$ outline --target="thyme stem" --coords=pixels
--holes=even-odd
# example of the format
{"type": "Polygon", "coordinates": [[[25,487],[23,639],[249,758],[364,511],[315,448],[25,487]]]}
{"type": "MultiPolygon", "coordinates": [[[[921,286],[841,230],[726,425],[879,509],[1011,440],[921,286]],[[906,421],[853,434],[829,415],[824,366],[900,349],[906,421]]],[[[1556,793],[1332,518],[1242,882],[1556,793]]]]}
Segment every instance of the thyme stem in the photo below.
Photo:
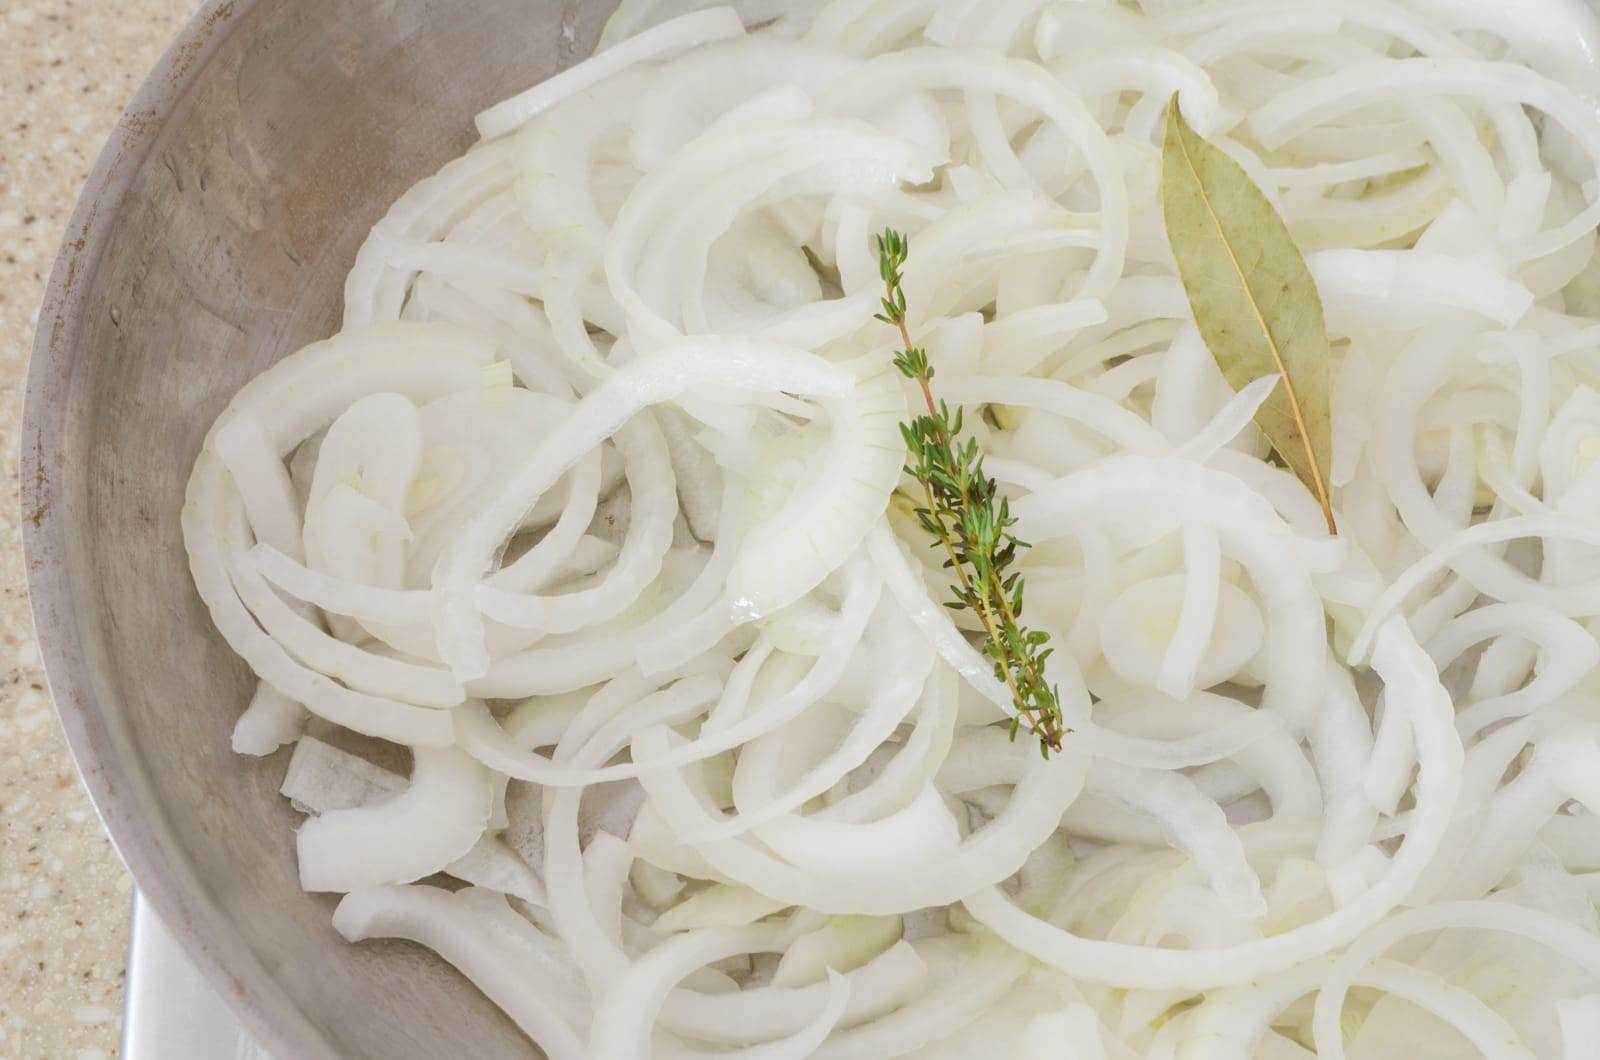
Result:
{"type": "Polygon", "coordinates": [[[921,483],[925,506],[915,510],[921,525],[943,549],[956,582],[949,608],[973,610],[984,631],[983,653],[993,662],[995,676],[1007,686],[1016,709],[1011,728],[1012,739],[1024,726],[1038,738],[1042,755],[1060,750],[1066,729],[1060,710],[1058,690],[1045,681],[1044,664],[1051,652],[1046,634],[1021,627],[1023,585],[1019,571],[1007,572],[1026,545],[1009,531],[1015,520],[992,478],[987,477],[975,438],[960,443],[962,413],[935,399],[931,383],[934,373],[925,350],[914,345],[908,328],[901,270],[908,256],[908,239],[891,228],[877,239],[885,295],[877,318],[897,328],[904,346],[895,355],[895,366],[920,388],[927,412],[900,426],[911,459],[905,470],[921,483]]]}

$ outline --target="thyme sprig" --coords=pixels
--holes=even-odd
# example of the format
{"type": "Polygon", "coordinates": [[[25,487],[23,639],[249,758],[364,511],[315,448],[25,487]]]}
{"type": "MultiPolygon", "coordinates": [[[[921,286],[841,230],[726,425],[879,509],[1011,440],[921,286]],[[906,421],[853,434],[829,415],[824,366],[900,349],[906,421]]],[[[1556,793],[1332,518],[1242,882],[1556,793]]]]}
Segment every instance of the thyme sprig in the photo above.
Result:
{"type": "Polygon", "coordinates": [[[934,398],[931,382],[935,374],[925,349],[914,345],[906,320],[906,302],[901,273],[910,249],[905,235],[888,228],[877,239],[884,293],[877,319],[898,328],[903,345],[895,356],[895,366],[920,388],[927,411],[900,426],[909,456],[906,471],[922,485],[924,505],[914,511],[922,527],[946,553],[945,567],[954,575],[953,599],[945,605],[954,610],[972,610],[984,629],[983,654],[993,663],[995,677],[1007,685],[1017,709],[1010,728],[1013,740],[1024,726],[1039,738],[1042,755],[1060,750],[1066,729],[1060,709],[1058,689],[1045,682],[1044,665],[1051,652],[1047,634],[1021,626],[1024,598],[1022,576],[1013,567],[1020,551],[1028,547],[1010,531],[1016,520],[983,467],[983,457],[974,438],[961,441],[962,411],[934,398]]]}

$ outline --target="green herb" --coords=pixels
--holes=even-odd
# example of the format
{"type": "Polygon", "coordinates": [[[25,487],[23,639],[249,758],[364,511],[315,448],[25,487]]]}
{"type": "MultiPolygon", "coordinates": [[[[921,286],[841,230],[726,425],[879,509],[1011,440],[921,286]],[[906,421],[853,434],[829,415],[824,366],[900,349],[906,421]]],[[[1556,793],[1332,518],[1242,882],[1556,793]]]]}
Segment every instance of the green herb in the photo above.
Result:
{"type": "Polygon", "coordinates": [[[1256,422],[1277,453],[1319,500],[1330,534],[1337,533],[1327,484],[1331,449],[1329,346],[1320,297],[1311,274],[1286,225],[1267,198],[1234,160],[1198,135],[1183,118],[1175,95],[1170,105],[1164,145],[1161,194],[1167,234],[1199,331],[1226,379],[1236,391],[1264,375],[1279,375],[1280,383],[1256,414],[1256,422]]]}
{"type": "Polygon", "coordinates": [[[1044,675],[1048,635],[1020,626],[1024,598],[1021,574],[1012,569],[1019,552],[1028,546],[1010,532],[1015,522],[1005,498],[998,496],[995,481],[986,475],[975,438],[961,442],[962,412],[934,399],[931,383],[934,373],[925,350],[914,345],[906,321],[906,301],[900,272],[908,256],[908,240],[889,228],[877,240],[885,293],[878,319],[898,328],[904,346],[895,355],[895,366],[920,387],[928,412],[900,425],[910,459],[905,470],[923,486],[924,506],[915,509],[920,524],[946,552],[945,566],[955,576],[954,599],[945,605],[955,610],[970,609],[981,623],[985,636],[982,652],[993,662],[995,677],[1007,685],[1017,711],[1010,730],[1013,740],[1024,725],[1039,738],[1042,755],[1059,750],[1066,730],[1060,710],[1058,689],[1047,684],[1044,675]]]}

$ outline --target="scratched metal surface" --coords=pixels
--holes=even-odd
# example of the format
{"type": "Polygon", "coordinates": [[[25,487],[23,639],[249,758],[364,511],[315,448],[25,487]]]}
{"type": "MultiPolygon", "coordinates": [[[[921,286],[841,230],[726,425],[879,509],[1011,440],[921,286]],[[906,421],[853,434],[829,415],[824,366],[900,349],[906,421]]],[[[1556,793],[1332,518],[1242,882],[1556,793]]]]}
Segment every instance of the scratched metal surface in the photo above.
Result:
{"type": "Polygon", "coordinates": [[[348,946],[329,927],[332,900],[298,891],[291,843],[296,818],[274,792],[285,762],[235,756],[228,735],[252,682],[214,632],[190,584],[177,521],[186,477],[205,430],[237,386],[279,357],[335,327],[343,276],[363,235],[400,191],[468,146],[473,112],[586,55],[613,3],[576,0],[262,0],[208,4],[168,52],[119,124],[80,200],[48,290],[30,374],[23,440],[24,527],[36,619],[53,692],[85,780],[121,853],[163,921],[261,1042],[277,1056],[303,1058],[517,1057],[535,1053],[509,1021],[441,961],[407,943],[348,946]]]}

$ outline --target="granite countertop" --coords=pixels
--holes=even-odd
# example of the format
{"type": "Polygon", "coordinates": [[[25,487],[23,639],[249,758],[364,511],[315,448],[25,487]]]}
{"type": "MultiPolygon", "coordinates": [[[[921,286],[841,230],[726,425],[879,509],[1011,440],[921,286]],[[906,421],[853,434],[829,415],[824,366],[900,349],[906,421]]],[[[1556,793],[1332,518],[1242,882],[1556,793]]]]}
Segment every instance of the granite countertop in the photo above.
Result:
{"type": "Polygon", "coordinates": [[[0,443],[0,717],[0,1058],[100,1059],[118,1055],[131,885],[81,788],[47,696],[27,606],[19,526],[17,438],[24,376],[46,278],[76,196],[121,110],[195,6],[195,0],[0,0],[0,443]]]}

